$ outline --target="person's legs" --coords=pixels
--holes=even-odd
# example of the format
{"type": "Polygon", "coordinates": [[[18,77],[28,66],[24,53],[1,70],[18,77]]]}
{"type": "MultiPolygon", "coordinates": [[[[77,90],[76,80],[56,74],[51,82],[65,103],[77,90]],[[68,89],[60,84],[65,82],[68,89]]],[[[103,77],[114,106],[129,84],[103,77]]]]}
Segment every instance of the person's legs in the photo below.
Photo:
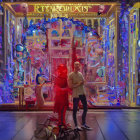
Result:
{"type": "Polygon", "coordinates": [[[84,95],[79,95],[79,97],[83,105],[83,109],[82,120],[82,125],[85,125],[86,124],[86,120],[87,108],[87,103],[86,96],[84,95]]]}
{"type": "Polygon", "coordinates": [[[65,118],[67,108],[66,105],[63,109],[62,114],[62,124],[65,126],[66,125],[65,118]]]}
{"type": "Polygon", "coordinates": [[[61,109],[58,113],[58,125],[62,125],[62,123],[61,118],[62,120],[61,109]]]}
{"type": "Polygon", "coordinates": [[[73,118],[75,126],[77,126],[77,120],[76,115],[79,101],[79,98],[73,98],[73,118]]]}
{"type": "Polygon", "coordinates": [[[58,125],[65,125],[65,119],[66,109],[68,108],[64,107],[63,106],[62,110],[59,110],[58,115],[58,125]]]}

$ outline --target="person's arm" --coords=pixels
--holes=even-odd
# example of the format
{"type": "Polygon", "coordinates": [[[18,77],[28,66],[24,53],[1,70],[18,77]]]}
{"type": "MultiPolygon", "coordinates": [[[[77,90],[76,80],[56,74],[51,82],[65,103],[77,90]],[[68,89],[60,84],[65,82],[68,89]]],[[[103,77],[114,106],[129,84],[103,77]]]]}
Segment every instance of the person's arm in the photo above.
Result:
{"type": "Polygon", "coordinates": [[[83,80],[79,82],[79,85],[83,85],[85,81],[83,80]]]}
{"type": "Polygon", "coordinates": [[[74,88],[75,88],[81,85],[81,80],[79,83],[75,84],[73,84],[72,80],[69,76],[68,81],[68,86],[73,89],[74,88]]]}
{"type": "Polygon", "coordinates": [[[79,83],[79,85],[83,85],[85,82],[84,78],[82,74],[81,72],[81,75],[82,79],[79,83]]]}

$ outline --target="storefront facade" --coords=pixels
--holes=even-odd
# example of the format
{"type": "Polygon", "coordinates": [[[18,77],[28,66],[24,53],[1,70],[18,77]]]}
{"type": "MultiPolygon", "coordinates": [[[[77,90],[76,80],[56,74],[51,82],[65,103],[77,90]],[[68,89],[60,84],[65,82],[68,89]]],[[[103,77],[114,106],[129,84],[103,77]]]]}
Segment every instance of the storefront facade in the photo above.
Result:
{"type": "MultiPolygon", "coordinates": [[[[24,99],[29,96],[34,95],[34,90],[36,83],[36,76],[39,72],[43,72],[51,82],[44,87],[44,98],[46,94],[46,107],[49,103],[53,105],[54,96],[55,94],[53,90],[53,81],[57,73],[57,68],[59,64],[63,64],[67,66],[69,72],[73,71],[72,70],[73,61],[78,60],[81,64],[81,70],[86,80],[86,89],[89,107],[100,106],[121,106],[119,107],[128,106],[136,106],[137,99],[136,98],[136,87],[131,82],[137,82],[137,76],[132,74],[130,66],[135,64],[130,62],[132,58],[134,62],[134,53],[140,54],[139,53],[131,50],[132,49],[130,40],[135,40],[131,33],[129,33],[129,63],[128,60],[128,51],[124,52],[126,57],[120,57],[122,54],[119,47],[119,36],[120,34],[119,29],[121,8],[121,4],[116,2],[103,2],[99,3],[95,2],[85,3],[32,3],[34,2],[22,3],[18,2],[16,3],[3,3],[2,5],[4,9],[4,39],[3,44],[5,52],[4,57],[5,68],[7,71],[7,75],[5,75],[4,85],[7,85],[2,89],[1,100],[1,104],[12,103],[24,107],[25,104],[24,99]],[[125,76],[125,78],[129,79],[129,83],[120,78],[125,71],[121,71],[122,66],[125,70],[129,66],[129,70],[125,76]],[[22,44],[23,46],[18,46],[18,44],[22,44]],[[130,80],[130,76],[132,80],[130,80]]],[[[126,20],[125,24],[130,25],[136,21],[130,20],[128,23],[126,20]]],[[[130,14],[130,18],[134,15],[131,9],[130,14]]],[[[135,36],[138,37],[138,28],[135,33],[135,36]]],[[[136,14],[138,20],[139,14],[136,14]]],[[[134,42],[138,41],[137,37],[134,42]]],[[[136,46],[134,50],[138,50],[136,46]]],[[[136,27],[140,26],[137,23],[136,27]]],[[[137,13],[139,12],[137,7],[137,13]]]]}

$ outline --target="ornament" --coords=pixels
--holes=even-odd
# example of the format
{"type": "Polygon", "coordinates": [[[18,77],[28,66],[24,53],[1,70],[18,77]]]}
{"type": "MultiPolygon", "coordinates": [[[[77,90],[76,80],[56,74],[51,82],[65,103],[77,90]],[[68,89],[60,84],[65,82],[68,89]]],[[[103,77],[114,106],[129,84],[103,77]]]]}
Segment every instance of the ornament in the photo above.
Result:
{"type": "Polygon", "coordinates": [[[97,73],[99,77],[104,77],[105,75],[105,67],[104,66],[102,67],[101,68],[97,70],[97,73]]]}
{"type": "Polygon", "coordinates": [[[140,39],[138,42],[138,46],[140,47],[140,39]]]}
{"type": "Polygon", "coordinates": [[[28,12],[28,4],[26,3],[21,3],[20,6],[20,10],[25,16],[28,12]]]}
{"type": "Polygon", "coordinates": [[[23,21],[23,28],[26,29],[28,28],[28,21],[26,15],[23,21]]]}
{"type": "Polygon", "coordinates": [[[98,11],[99,13],[103,13],[105,9],[105,6],[103,5],[99,5],[99,10],[98,11]]]}
{"type": "Polygon", "coordinates": [[[24,46],[23,48],[22,44],[17,44],[16,47],[16,51],[18,52],[22,52],[24,50],[24,46]]]}
{"type": "Polygon", "coordinates": [[[103,56],[103,49],[99,48],[97,50],[96,48],[96,53],[99,55],[103,56]]]}

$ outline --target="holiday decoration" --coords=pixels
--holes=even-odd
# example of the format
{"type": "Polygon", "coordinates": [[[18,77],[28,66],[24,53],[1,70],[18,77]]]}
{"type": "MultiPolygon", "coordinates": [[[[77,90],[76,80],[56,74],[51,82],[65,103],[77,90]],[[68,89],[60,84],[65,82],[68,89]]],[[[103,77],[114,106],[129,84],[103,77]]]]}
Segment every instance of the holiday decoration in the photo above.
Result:
{"type": "Polygon", "coordinates": [[[105,6],[103,5],[99,5],[98,14],[99,15],[103,13],[105,9],[105,6]]]}
{"type": "Polygon", "coordinates": [[[16,47],[16,51],[18,52],[22,52],[24,48],[23,48],[22,44],[17,44],[16,47]]]}
{"type": "Polygon", "coordinates": [[[129,47],[128,49],[129,45],[129,34],[128,36],[129,30],[129,16],[128,18],[129,12],[126,4],[126,0],[122,0],[121,7],[120,18],[119,16],[120,36],[119,44],[120,54],[121,52],[119,59],[119,66],[118,79],[118,83],[121,88],[119,89],[118,90],[117,98],[118,96],[119,98],[120,94],[124,94],[121,96],[125,96],[126,93],[123,93],[128,91],[128,85],[129,87],[127,80],[128,82],[128,75],[129,71],[128,67],[129,63],[128,64],[129,60],[129,57],[128,59],[129,53],[129,47]],[[120,93],[119,91],[120,89],[120,93]]]}
{"type": "Polygon", "coordinates": [[[25,16],[28,12],[28,4],[26,3],[21,3],[20,6],[20,10],[25,16]]]}

